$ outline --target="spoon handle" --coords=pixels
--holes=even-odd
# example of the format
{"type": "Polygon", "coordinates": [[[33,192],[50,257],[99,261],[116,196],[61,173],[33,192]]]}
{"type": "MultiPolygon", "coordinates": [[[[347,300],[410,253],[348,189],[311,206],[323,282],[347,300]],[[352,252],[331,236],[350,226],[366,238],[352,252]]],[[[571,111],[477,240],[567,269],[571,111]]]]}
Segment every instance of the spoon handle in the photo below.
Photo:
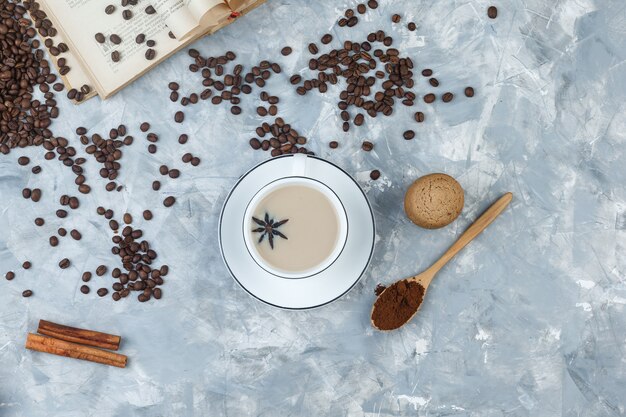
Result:
{"type": "Polygon", "coordinates": [[[508,192],[501,197],[486,210],[458,239],[441,257],[438,261],[433,264],[429,269],[433,275],[436,273],[463,248],[493,222],[498,215],[508,206],[512,199],[512,193],[508,192]]]}

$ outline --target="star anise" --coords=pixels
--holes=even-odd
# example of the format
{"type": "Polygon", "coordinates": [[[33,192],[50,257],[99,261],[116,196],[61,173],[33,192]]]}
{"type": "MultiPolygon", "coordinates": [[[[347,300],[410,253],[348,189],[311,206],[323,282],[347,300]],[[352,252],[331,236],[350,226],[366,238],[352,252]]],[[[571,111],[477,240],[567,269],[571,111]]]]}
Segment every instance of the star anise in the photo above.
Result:
{"type": "Polygon", "coordinates": [[[263,221],[253,216],[252,219],[259,227],[252,230],[255,233],[261,233],[261,234],[258,240],[259,245],[263,241],[266,235],[268,236],[268,240],[271,248],[274,249],[274,236],[278,236],[284,239],[288,239],[284,234],[277,230],[281,226],[288,222],[289,219],[285,219],[280,221],[275,221],[274,219],[270,219],[269,213],[266,213],[263,221]]]}

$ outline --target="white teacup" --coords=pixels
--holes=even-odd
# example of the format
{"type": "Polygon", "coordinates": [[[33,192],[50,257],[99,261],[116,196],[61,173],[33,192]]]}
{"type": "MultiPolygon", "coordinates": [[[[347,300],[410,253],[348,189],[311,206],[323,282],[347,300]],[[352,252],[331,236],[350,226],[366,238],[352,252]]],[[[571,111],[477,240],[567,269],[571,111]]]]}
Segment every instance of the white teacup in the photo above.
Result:
{"type": "MultiPolygon", "coordinates": [[[[335,193],[325,184],[305,176],[295,175],[279,179],[266,185],[256,193],[247,206],[243,221],[243,231],[245,244],[254,261],[265,270],[277,276],[285,278],[305,278],[316,274],[326,269],[336,260],[343,250],[346,241],[348,230],[347,216],[343,205],[335,193]],[[331,226],[324,230],[325,225],[315,223],[316,211],[306,211],[315,205],[306,206],[298,212],[291,212],[292,216],[282,215],[293,223],[287,222],[275,229],[282,233],[273,236],[273,247],[269,247],[269,234],[263,232],[265,221],[264,214],[258,214],[259,204],[266,204],[272,196],[277,196],[281,190],[283,199],[291,193],[299,193],[308,196],[314,203],[319,202],[321,209],[318,213],[328,220],[330,212],[334,216],[329,222],[321,222],[331,226]],[[291,227],[291,231],[302,230],[304,219],[314,218],[311,222],[305,225],[311,236],[317,236],[320,243],[317,247],[315,242],[305,236],[293,236],[291,241],[282,232],[291,227]],[[282,257],[281,250],[285,253],[291,253],[291,257],[282,257]],[[253,216],[263,223],[258,225],[253,216]],[[298,264],[307,265],[300,270],[298,264]],[[261,234],[265,235],[259,244],[261,234]],[[329,243],[334,236],[334,244],[329,243]],[[317,200],[322,198],[326,201],[317,200]]],[[[306,173],[303,160],[297,154],[294,158],[294,174],[306,173]]],[[[268,219],[277,223],[284,218],[270,218],[272,213],[268,213],[268,219]]]]}

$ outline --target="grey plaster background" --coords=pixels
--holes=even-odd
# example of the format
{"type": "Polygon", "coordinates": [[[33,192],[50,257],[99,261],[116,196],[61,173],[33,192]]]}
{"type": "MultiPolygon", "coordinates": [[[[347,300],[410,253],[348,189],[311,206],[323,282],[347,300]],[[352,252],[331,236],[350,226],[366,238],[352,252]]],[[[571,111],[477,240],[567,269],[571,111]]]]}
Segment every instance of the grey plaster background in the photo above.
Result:
{"type": "Polygon", "coordinates": [[[42,149],[28,149],[0,158],[0,272],[16,270],[16,280],[0,282],[0,416],[81,416],[617,416],[626,415],[626,251],[626,157],[626,3],[621,0],[497,0],[498,20],[486,18],[487,1],[455,0],[385,1],[351,30],[334,30],[336,17],[355,2],[272,0],[242,20],[194,46],[209,55],[235,49],[244,65],[279,56],[280,47],[289,44],[296,52],[284,61],[282,77],[273,77],[267,89],[281,96],[281,116],[311,139],[313,150],[351,172],[365,188],[375,210],[378,227],[377,247],[371,267],[356,288],[336,303],[310,312],[277,311],[249,297],[229,276],[220,258],[216,241],[217,219],[223,199],[238,176],[269,154],[251,151],[246,142],[262,120],[254,114],[255,100],[243,100],[244,114],[235,118],[226,108],[204,104],[186,108],[187,119],[181,127],[170,122],[176,106],[168,101],[167,81],[181,80],[183,91],[198,90],[198,76],[185,70],[190,59],[182,52],[107,102],[91,101],[75,109],[61,98],[62,114],[53,129],[78,144],[72,130],[80,124],[102,133],[123,122],[138,139],[125,153],[120,180],[126,187],[122,193],[106,193],[93,160],[86,164],[93,191],[62,225],[79,228],[85,237],[79,244],[66,238],[56,250],[49,247],[46,238],[62,223],[53,217],[61,193],[76,193],[71,173],[57,162],[44,162],[42,149]],[[395,46],[411,55],[419,68],[432,67],[446,89],[459,93],[451,104],[419,105],[428,120],[421,126],[412,122],[409,109],[397,107],[394,117],[368,120],[364,126],[342,134],[334,95],[297,97],[286,78],[307,65],[306,45],[331,29],[336,42],[361,38],[378,28],[393,32],[395,46]],[[106,224],[94,212],[99,204],[136,215],[149,205],[156,204],[155,219],[144,232],[171,270],[160,303],[118,302],[79,293],[81,271],[112,261],[106,224]],[[368,317],[376,284],[416,273],[427,267],[490,202],[509,189],[516,196],[510,209],[439,274],[418,317],[403,329],[386,335],[371,330],[368,317]],[[24,339],[40,318],[116,332],[125,336],[122,351],[130,356],[130,366],[123,370],[24,351],[24,339]],[[467,192],[464,214],[449,227],[435,231],[420,230],[405,219],[401,204],[404,190],[417,176],[439,170],[457,177],[467,192]],[[149,188],[161,162],[183,169],[177,182],[166,182],[158,197],[149,188]],[[157,155],[149,155],[137,125],[147,119],[161,138],[157,155]],[[15,162],[19,155],[29,155],[48,175],[35,176],[15,162]],[[45,196],[38,205],[22,199],[19,191],[26,186],[43,188],[45,196]],[[198,169],[180,165],[180,156],[189,150],[203,159],[198,169]],[[177,206],[166,211],[159,203],[168,193],[178,196],[177,206]],[[362,139],[372,140],[377,147],[370,154],[358,151],[362,139]],[[416,129],[417,139],[406,143],[400,135],[409,126],[416,129]],[[475,86],[477,97],[465,100],[460,93],[465,85],[475,86]],[[62,271],[56,264],[65,255],[73,260],[72,268],[62,271]],[[370,183],[367,172],[376,167],[383,173],[380,181],[370,183]],[[178,145],[175,138],[184,131],[192,136],[185,148],[178,145]],[[42,215],[48,220],[44,228],[34,227],[33,218],[42,215]],[[391,28],[390,15],[402,13],[402,24],[391,28]],[[331,152],[326,143],[337,138],[341,148],[331,152]],[[27,258],[34,264],[28,272],[18,267],[27,258]],[[19,295],[27,287],[36,293],[28,300],[19,295]],[[410,33],[404,25],[412,19],[419,27],[410,33]]]}

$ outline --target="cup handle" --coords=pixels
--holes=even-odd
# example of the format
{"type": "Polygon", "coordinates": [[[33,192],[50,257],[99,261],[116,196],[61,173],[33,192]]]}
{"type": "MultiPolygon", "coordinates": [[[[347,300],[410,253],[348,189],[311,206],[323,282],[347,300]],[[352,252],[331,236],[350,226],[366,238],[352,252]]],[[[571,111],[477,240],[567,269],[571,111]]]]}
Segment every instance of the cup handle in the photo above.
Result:
{"type": "Polygon", "coordinates": [[[296,154],[292,157],[293,161],[292,172],[292,176],[298,176],[305,177],[307,173],[307,155],[303,154],[296,154]]]}

